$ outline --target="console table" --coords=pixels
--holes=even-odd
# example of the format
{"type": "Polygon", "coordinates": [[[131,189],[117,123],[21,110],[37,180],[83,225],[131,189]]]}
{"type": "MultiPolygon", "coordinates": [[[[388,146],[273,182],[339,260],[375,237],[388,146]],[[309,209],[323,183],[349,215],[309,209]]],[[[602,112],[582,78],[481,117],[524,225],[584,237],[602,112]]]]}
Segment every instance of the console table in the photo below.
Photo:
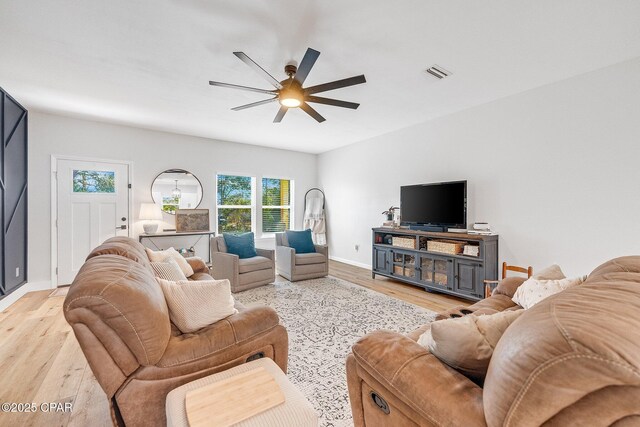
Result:
{"type": "Polygon", "coordinates": [[[195,246],[204,236],[208,236],[208,245],[209,259],[208,263],[211,264],[211,237],[213,237],[217,234],[213,231],[205,231],[183,232],[179,232],[172,231],[168,232],[160,232],[151,234],[147,233],[143,233],[139,235],[139,242],[142,243],[144,239],[148,239],[152,243],[156,249],[161,250],[155,243],[152,239],[157,238],[175,237],[192,236],[199,236],[195,242],[192,246],[195,246]]]}
{"type": "Polygon", "coordinates": [[[375,278],[376,274],[418,286],[430,291],[436,291],[476,301],[485,298],[484,280],[496,280],[498,276],[498,235],[476,235],[464,233],[432,232],[380,227],[372,229],[372,277],[375,278]],[[447,240],[478,247],[478,256],[471,256],[460,254],[451,254],[426,250],[429,240],[447,240]],[[402,239],[407,246],[392,245],[390,241],[395,237],[402,239]]]}

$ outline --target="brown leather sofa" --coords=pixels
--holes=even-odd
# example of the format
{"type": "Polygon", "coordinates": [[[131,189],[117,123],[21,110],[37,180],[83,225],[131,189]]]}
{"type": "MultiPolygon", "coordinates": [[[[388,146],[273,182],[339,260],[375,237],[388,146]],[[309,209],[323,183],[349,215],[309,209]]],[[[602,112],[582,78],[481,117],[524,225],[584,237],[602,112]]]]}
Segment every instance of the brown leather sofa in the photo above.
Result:
{"type": "MultiPolygon", "coordinates": [[[[379,331],[366,335],[355,344],[347,360],[347,378],[355,426],[569,426],[640,426],[640,255],[614,259],[596,268],[584,283],[548,298],[523,313],[507,330],[498,343],[491,360],[484,384],[478,385],[454,369],[445,365],[415,341],[428,325],[407,336],[387,331],[379,331]]],[[[468,311],[493,312],[517,307],[507,295],[497,294],[470,307],[468,311]]],[[[512,281],[510,286],[515,290],[517,283],[512,281]]]]}
{"type": "MultiPolygon", "coordinates": [[[[64,304],[64,315],[71,326],[94,374],[109,400],[114,424],[130,426],[165,426],[165,399],[168,392],[183,384],[246,362],[248,358],[267,357],[273,359],[286,373],[288,352],[288,339],[286,329],[280,325],[277,313],[269,307],[256,307],[246,308],[237,303],[238,313],[192,334],[183,334],[170,322],[167,305],[162,291],[155,279],[143,246],[133,239],[118,237],[109,240],[91,252],[70,288],[64,304]]],[[[206,266],[200,259],[188,259],[195,272],[191,280],[211,279],[206,266]]]]}

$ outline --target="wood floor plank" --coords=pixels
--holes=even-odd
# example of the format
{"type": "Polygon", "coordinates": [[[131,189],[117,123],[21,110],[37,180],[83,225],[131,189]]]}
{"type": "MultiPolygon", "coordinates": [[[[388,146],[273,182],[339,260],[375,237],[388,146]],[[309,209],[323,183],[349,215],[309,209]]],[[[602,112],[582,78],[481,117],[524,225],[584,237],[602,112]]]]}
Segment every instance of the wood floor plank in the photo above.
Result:
{"type": "Polygon", "coordinates": [[[112,425],[107,397],[95,378],[91,370],[87,364],[74,404],[74,408],[68,423],[68,427],[83,427],[87,426],[104,427],[109,427],[112,425]]]}
{"type": "Polygon", "coordinates": [[[68,333],[66,338],[47,374],[32,400],[38,402],[62,401],[69,398],[73,401],[76,396],[78,391],[87,366],[87,362],[75,337],[72,333],[68,333]]]}

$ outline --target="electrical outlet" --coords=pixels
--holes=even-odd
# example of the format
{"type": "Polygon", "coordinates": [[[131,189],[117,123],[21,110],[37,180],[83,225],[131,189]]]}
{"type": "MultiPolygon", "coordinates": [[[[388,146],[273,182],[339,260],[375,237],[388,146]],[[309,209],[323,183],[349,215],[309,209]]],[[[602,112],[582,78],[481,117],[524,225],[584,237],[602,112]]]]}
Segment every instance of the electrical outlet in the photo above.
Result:
{"type": "Polygon", "coordinates": [[[355,251],[359,251],[359,244],[356,244],[355,247],[355,251]]]}
{"type": "Polygon", "coordinates": [[[20,273],[20,269],[18,266],[16,269],[15,277],[19,277],[20,273]]]}

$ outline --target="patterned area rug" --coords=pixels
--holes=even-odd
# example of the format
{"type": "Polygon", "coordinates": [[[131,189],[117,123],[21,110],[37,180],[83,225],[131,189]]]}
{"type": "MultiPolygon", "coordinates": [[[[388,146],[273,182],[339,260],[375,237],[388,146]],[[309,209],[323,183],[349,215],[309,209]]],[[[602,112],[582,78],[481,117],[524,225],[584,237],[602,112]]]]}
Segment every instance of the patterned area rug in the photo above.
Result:
{"type": "Polygon", "coordinates": [[[333,427],[353,425],[346,381],[345,360],[353,343],[368,332],[380,329],[386,329],[406,333],[434,319],[436,313],[365,288],[333,277],[294,282],[282,282],[234,294],[236,299],[247,306],[266,305],[276,309],[289,334],[289,354],[288,377],[305,395],[314,406],[319,416],[321,426],[333,427]]]}

